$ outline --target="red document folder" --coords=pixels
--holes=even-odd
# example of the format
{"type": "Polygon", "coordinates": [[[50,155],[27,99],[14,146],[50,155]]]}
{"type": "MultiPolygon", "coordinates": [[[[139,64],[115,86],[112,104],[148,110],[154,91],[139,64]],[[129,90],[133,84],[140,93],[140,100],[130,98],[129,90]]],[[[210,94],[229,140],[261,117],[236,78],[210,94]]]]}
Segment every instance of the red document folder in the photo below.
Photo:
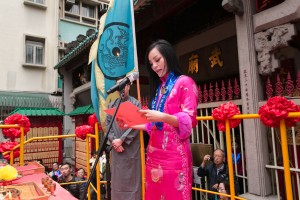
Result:
{"type": "MultiPolygon", "coordinates": [[[[131,126],[142,124],[144,124],[148,122],[146,118],[142,114],[137,111],[141,109],[139,108],[128,101],[125,102],[120,104],[120,106],[116,115],[116,118],[123,120],[125,124],[126,124],[130,127],[131,126]]],[[[112,116],[113,116],[114,113],[116,108],[115,107],[105,110],[104,111],[108,114],[112,116]]]]}

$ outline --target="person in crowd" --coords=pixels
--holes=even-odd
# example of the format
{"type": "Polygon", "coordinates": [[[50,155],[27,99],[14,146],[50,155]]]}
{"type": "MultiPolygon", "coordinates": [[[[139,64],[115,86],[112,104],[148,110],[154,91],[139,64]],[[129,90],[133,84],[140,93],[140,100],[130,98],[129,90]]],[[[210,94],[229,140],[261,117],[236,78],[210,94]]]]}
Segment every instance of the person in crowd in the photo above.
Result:
{"type": "Polygon", "coordinates": [[[157,40],[149,46],[146,52],[145,61],[145,65],[149,73],[150,89],[150,109],[138,111],[148,120],[148,124],[131,126],[133,128],[147,131],[150,137],[147,149],[146,170],[146,180],[145,199],[148,200],[162,199],[167,200],[187,200],[191,199],[192,176],[192,157],[189,140],[193,127],[195,127],[197,122],[196,118],[198,101],[198,91],[197,86],[193,80],[182,72],[175,52],[171,44],[165,40],[157,40]]]}
{"type": "Polygon", "coordinates": [[[61,170],[62,166],[62,163],[58,164],[58,169],[60,172],[61,174],[62,172],[62,168],[61,170]]]}
{"type": "MultiPolygon", "coordinates": [[[[245,161],[245,157],[242,153],[238,143],[235,141],[233,141],[232,144],[232,154],[233,170],[234,170],[236,175],[240,175],[241,176],[246,175],[244,171],[243,164],[242,162],[245,161]]],[[[244,192],[244,183],[243,178],[239,177],[238,176],[239,190],[240,188],[239,194],[243,194],[244,192]]]]}
{"type": "MultiPolygon", "coordinates": [[[[87,180],[86,179],[86,174],[84,169],[83,168],[79,168],[77,171],[76,176],[82,180],[83,181],[87,180]]],[[[86,186],[86,183],[83,183],[84,187],[86,186]]]]}
{"type": "Polygon", "coordinates": [[[47,176],[50,172],[49,168],[46,164],[44,167],[45,167],[45,173],[47,176]]]}
{"type": "MultiPolygon", "coordinates": [[[[115,120],[109,132],[108,137],[109,142],[112,146],[111,180],[111,195],[112,199],[117,200],[141,200],[141,170],[140,147],[140,142],[139,131],[128,128],[124,129],[119,123],[121,123],[121,120],[115,120]],[[123,128],[119,128],[120,125],[123,128]]],[[[130,84],[127,84],[123,91],[123,95],[118,91],[117,91],[121,96],[121,102],[128,101],[141,109],[141,105],[139,101],[133,97],[129,95],[130,88],[130,84]]],[[[112,116],[107,115],[106,120],[106,126],[108,127],[112,120],[112,116]]],[[[108,109],[116,106],[119,100],[117,99],[109,104],[108,109]]],[[[121,81],[123,77],[117,80],[117,84],[121,81]]]]}
{"type": "MultiPolygon", "coordinates": [[[[212,159],[210,155],[205,155],[203,158],[202,164],[201,165],[198,169],[198,176],[203,177],[207,176],[208,178],[208,190],[214,191],[217,192],[218,187],[218,183],[223,181],[224,179],[228,179],[228,167],[225,161],[225,152],[221,149],[216,149],[213,154],[213,158],[212,159]],[[208,162],[211,160],[213,162],[208,162]]],[[[208,195],[209,200],[213,200],[215,199],[215,195],[211,194],[208,195]]],[[[238,190],[238,184],[236,184],[235,188],[237,192],[238,190]]]]}
{"type": "MultiPolygon", "coordinates": [[[[59,183],[64,183],[73,182],[82,181],[82,179],[74,176],[72,174],[72,168],[71,164],[67,163],[63,163],[65,164],[62,164],[62,176],[59,177],[59,183]]],[[[81,184],[72,184],[62,185],[62,187],[66,189],[68,191],[76,198],[80,200],[83,200],[84,198],[84,184],[80,183],[81,184]]]]}
{"type": "MultiPolygon", "coordinates": [[[[90,164],[90,165],[91,170],[94,166],[97,156],[97,153],[94,149],[91,153],[91,157],[89,162],[90,164]]],[[[91,185],[92,183],[94,187],[97,188],[96,179],[96,173],[94,173],[94,175],[91,179],[91,185]]],[[[91,200],[95,200],[97,199],[97,195],[95,191],[92,188],[91,193],[91,200]]],[[[100,171],[100,178],[101,180],[101,176],[102,176],[100,171]]],[[[100,169],[101,171],[101,166],[100,169]]],[[[100,159],[101,161],[101,158],[100,159]]]]}
{"type": "Polygon", "coordinates": [[[83,180],[87,179],[85,177],[85,170],[83,168],[79,168],[77,171],[77,177],[83,180]]]}
{"type": "Polygon", "coordinates": [[[106,165],[107,160],[106,159],[106,155],[105,151],[103,151],[102,156],[100,158],[100,169],[101,179],[103,180],[105,179],[106,165]]]}
{"type": "MultiPolygon", "coordinates": [[[[217,189],[219,193],[229,194],[230,190],[230,185],[228,181],[229,180],[223,180],[222,182],[218,183],[218,185],[217,189]]],[[[220,195],[219,195],[219,199],[224,200],[228,200],[231,198],[226,196],[220,195]]]]}
{"type": "MultiPolygon", "coordinates": [[[[100,175],[101,181],[105,181],[106,179],[106,164],[107,160],[106,159],[106,155],[105,151],[103,151],[102,156],[100,158],[100,175]]],[[[106,192],[106,184],[101,183],[100,188],[101,195],[101,199],[105,199],[107,197],[106,192]]]]}
{"type": "Polygon", "coordinates": [[[61,175],[61,171],[59,170],[59,166],[57,162],[54,162],[52,166],[52,171],[47,175],[50,177],[54,180],[55,180],[56,182],[61,175]]]}
{"type": "Polygon", "coordinates": [[[92,157],[90,159],[89,164],[90,162],[90,167],[93,168],[94,163],[97,157],[97,152],[96,151],[92,151],[91,154],[92,157]]]}

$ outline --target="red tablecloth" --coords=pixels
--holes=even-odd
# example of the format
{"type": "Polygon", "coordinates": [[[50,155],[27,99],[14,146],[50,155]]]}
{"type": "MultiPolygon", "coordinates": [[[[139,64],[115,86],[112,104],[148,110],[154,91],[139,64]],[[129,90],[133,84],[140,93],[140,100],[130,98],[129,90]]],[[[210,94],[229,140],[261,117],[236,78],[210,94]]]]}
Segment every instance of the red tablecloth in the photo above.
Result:
{"type": "MultiPolygon", "coordinates": [[[[43,186],[41,182],[41,178],[48,176],[44,173],[39,173],[37,174],[27,175],[15,181],[13,181],[13,184],[18,184],[27,182],[31,182],[33,181],[42,188],[43,188],[43,186]]],[[[77,200],[77,198],[73,197],[68,191],[63,188],[57,183],[56,187],[56,191],[53,193],[57,196],[50,196],[49,199],[52,200],[63,200],[61,199],[70,200],[77,200]]]]}

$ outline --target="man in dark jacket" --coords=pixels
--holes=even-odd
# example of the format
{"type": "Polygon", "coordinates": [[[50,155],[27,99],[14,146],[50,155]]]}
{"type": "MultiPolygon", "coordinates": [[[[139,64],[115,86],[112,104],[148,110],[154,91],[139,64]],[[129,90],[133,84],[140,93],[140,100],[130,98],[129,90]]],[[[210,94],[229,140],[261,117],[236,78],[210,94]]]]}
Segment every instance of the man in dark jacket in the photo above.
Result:
{"type": "MultiPolygon", "coordinates": [[[[61,183],[65,183],[72,182],[82,181],[82,179],[74,176],[71,173],[72,169],[71,164],[67,163],[64,163],[61,168],[62,172],[62,176],[59,178],[59,182],[61,183]]],[[[66,189],[68,191],[76,198],[80,199],[80,200],[84,199],[84,184],[82,183],[78,184],[74,184],[62,185],[62,187],[66,189]]]]}
{"type": "MultiPolygon", "coordinates": [[[[218,184],[219,183],[227,179],[228,179],[228,167],[226,163],[225,162],[225,153],[224,151],[220,149],[216,149],[213,154],[213,158],[210,157],[210,155],[205,155],[203,159],[203,161],[201,165],[198,169],[198,176],[202,177],[207,176],[208,184],[208,190],[209,190],[217,192],[218,184]],[[213,161],[213,163],[207,164],[209,160],[213,161]]],[[[215,199],[215,195],[209,194],[208,197],[209,200],[213,200],[215,199]]],[[[237,192],[238,190],[238,184],[235,189],[237,192]]]]}

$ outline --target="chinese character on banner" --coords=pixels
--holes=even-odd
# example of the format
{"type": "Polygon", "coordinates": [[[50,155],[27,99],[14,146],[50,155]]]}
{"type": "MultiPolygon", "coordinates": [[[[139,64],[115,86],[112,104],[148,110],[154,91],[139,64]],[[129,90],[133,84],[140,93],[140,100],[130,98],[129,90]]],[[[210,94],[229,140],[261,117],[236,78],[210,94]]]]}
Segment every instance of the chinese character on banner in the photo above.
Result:
{"type": "Polygon", "coordinates": [[[215,47],[213,51],[212,52],[212,56],[209,57],[209,59],[211,63],[211,68],[213,68],[217,63],[221,68],[223,65],[223,61],[220,60],[221,51],[219,47],[215,47]]]}
{"type": "Polygon", "coordinates": [[[189,65],[188,74],[193,74],[194,72],[197,73],[198,71],[198,55],[196,54],[192,54],[192,55],[189,59],[189,65]]]}

